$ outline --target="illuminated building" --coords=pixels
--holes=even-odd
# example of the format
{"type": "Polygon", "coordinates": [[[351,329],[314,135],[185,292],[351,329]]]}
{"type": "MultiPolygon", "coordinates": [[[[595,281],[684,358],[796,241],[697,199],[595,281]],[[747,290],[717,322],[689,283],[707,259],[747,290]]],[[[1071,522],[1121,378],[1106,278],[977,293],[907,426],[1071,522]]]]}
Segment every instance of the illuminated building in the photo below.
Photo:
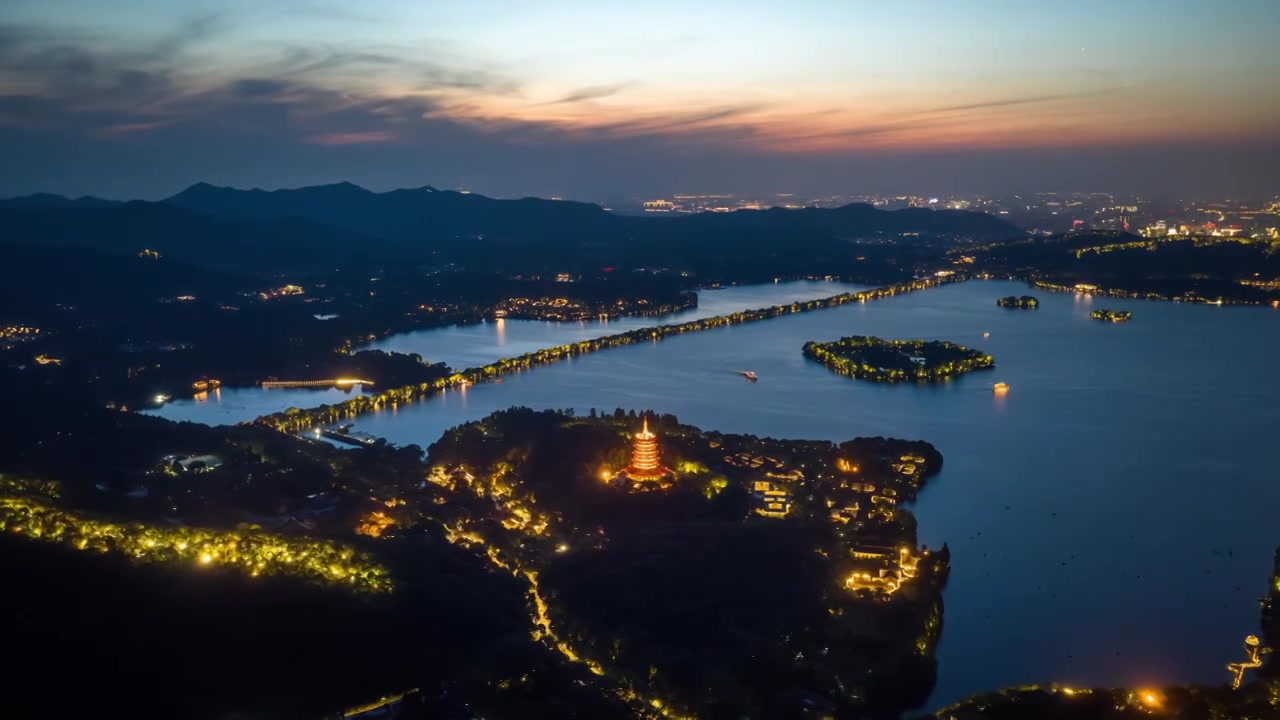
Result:
{"type": "Polygon", "coordinates": [[[648,429],[646,417],[643,422],[642,430],[634,436],[631,464],[623,471],[626,476],[635,480],[658,480],[670,475],[671,471],[661,465],[657,436],[648,429]]]}
{"type": "Polygon", "coordinates": [[[662,199],[643,201],[643,208],[645,212],[671,212],[675,210],[677,206],[673,202],[662,199]]]}
{"type": "Polygon", "coordinates": [[[855,566],[853,571],[845,580],[845,587],[853,591],[868,590],[888,595],[892,594],[900,588],[902,584],[916,578],[919,572],[919,563],[922,556],[928,555],[927,548],[921,548],[920,554],[915,554],[907,547],[894,548],[867,544],[860,544],[852,549],[850,554],[855,566]]]}
{"type": "Polygon", "coordinates": [[[1226,667],[1233,675],[1232,689],[1239,689],[1242,683],[1245,670],[1261,667],[1262,663],[1262,656],[1270,653],[1272,649],[1262,646],[1258,636],[1250,635],[1245,638],[1245,648],[1248,658],[1245,662],[1231,663],[1226,667]]]}
{"type": "Polygon", "coordinates": [[[753,485],[753,495],[756,501],[755,513],[768,517],[784,517],[789,513],[791,506],[791,496],[783,486],[766,480],[756,480],[753,485]]]}

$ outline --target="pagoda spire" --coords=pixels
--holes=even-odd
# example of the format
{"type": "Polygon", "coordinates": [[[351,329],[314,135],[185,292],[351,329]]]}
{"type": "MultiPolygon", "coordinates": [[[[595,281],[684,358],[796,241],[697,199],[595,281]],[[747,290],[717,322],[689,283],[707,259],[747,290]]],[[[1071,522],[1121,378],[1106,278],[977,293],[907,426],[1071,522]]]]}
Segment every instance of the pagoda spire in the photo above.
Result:
{"type": "Polygon", "coordinates": [[[660,461],[660,453],[656,434],[649,430],[647,422],[647,415],[642,420],[642,430],[633,436],[633,443],[631,464],[624,471],[627,476],[639,480],[653,480],[660,479],[670,474],[670,470],[662,465],[660,461]]]}

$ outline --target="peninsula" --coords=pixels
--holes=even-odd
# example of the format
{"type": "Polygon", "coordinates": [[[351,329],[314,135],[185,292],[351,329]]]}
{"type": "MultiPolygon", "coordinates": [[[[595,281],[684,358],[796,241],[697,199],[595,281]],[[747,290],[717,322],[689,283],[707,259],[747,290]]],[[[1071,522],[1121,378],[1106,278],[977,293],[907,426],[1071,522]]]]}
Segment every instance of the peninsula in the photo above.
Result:
{"type": "Polygon", "coordinates": [[[934,681],[933,649],[942,627],[941,589],[948,573],[949,551],[918,546],[913,515],[903,506],[941,466],[942,456],[926,442],[864,437],[842,443],[769,439],[699,430],[668,415],[616,411],[589,415],[513,408],[455,428],[429,448],[428,482],[443,491],[444,503],[421,509],[455,543],[528,584],[531,636],[575,664],[587,667],[604,694],[670,718],[750,715],[767,708],[784,718],[814,707],[827,716],[893,717],[925,700],[934,681]],[[660,458],[666,473],[637,473],[632,469],[660,458]]]}
{"type": "Polygon", "coordinates": [[[975,247],[957,247],[946,251],[957,266],[975,274],[1022,279],[1035,289],[1056,292],[1083,293],[1098,297],[1134,298],[1220,305],[1280,305],[1280,246],[1276,237],[1194,236],[1143,237],[1125,232],[1089,230],[1044,237],[1024,238],[975,247]]]}
{"type": "Polygon", "coordinates": [[[943,341],[907,340],[889,340],[867,336],[849,336],[835,341],[823,343],[810,341],[803,346],[805,356],[821,363],[834,372],[853,378],[877,382],[896,383],[916,381],[938,381],[976,370],[994,368],[993,357],[980,351],[943,341]]]}

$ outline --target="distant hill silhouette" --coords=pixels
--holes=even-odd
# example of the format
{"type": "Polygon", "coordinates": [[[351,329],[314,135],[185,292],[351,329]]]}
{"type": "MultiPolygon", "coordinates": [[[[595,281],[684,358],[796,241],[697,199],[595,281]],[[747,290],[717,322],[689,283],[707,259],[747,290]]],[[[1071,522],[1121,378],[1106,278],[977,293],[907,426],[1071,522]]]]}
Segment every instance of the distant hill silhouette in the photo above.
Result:
{"type": "Polygon", "coordinates": [[[536,199],[498,200],[480,195],[424,187],[375,193],[349,183],[272,191],[232,189],[199,183],[162,202],[167,204],[221,216],[261,219],[304,219],[371,235],[402,240],[439,241],[485,235],[534,241],[558,237],[616,232],[632,220],[611,214],[594,204],[536,199]]]}
{"type": "Polygon", "coordinates": [[[1022,231],[999,218],[976,212],[918,209],[882,211],[861,203],[833,209],[778,209],[665,217],[615,215],[594,204],[533,198],[506,200],[427,187],[375,193],[348,183],[275,191],[231,189],[199,183],[164,201],[100,205],[88,199],[72,201],[56,196],[35,196],[0,203],[0,235],[9,240],[90,247],[110,252],[135,253],[147,247],[184,262],[221,269],[267,273],[344,268],[447,264],[506,272],[598,272],[602,267],[665,268],[691,272],[702,279],[757,280],[783,275],[826,274],[891,278],[909,272],[911,250],[900,247],[938,238],[1005,239],[1021,236],[1022,231]],[[884,249],[884,240],[895,240],[896,250],[884,249]]]}
{"type": "Polygon", "coordinates": [[[234,189],[199,183],[168,199],[164,203],[217,215],[270,219],[299,218],[375,235],[442,239],[485,234],[534,237],[626,232],[652,237],[715,233],[776,233],[801,232],[850,238],[913,233],[999,239],[1021,235],[1020,229],[996,217],[976,212],[917,209],[882,212],[866,204],[856,204],[834,209],[744,211],[669,217],[618,216],[590,203],[542,199],[500,200],[476,194],[437,190],[430,187],[374,193],[349,183],[272,191],[234,189]]]}

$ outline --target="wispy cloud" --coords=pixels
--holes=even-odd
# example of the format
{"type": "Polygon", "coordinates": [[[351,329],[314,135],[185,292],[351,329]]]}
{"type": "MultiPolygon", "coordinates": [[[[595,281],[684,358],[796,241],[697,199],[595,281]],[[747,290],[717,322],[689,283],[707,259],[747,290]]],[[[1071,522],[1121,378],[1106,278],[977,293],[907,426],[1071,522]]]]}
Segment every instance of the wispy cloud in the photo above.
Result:
{"type": "MultiPolygon", "coordinates": [[[[925,102],[907,80],[876,95],[819,83],[788,88],[751,81],[724,92],[698,94],[692,80],[659,87],[555,77],[562,92],[529,99],[523,95],[542,65],[505,66],[455,52],[447,43],[423,42],[412,47],[339,38],[313,45],[251,44],[226,17],[212,15],[191,20],[147,41],[105,36],[88,30],[0,25],[0,123],[11,146],[26,152],[10,129],[65,144],[76,141],[122,154],[146,143],[152,163],[175,163],[201,149],[269,146],[273,152],[321,162],[328,148],[353,147],[335,154],[397,157],[415,151],[432,160],[456,155],[460,166],[509,175],[517,157],[560,158],[622,152],[638,164],[717,153],[763,156],[835,157],[879,150],[915,151],[951,148],[1031,147],[1112,141],[1183,132],[1201,119],[1161,110],[1160,122],[1114,122],[1106,103],[1086,99],[1117,93],[1122,80],[1101,70],[1068,70],[1049,91],[1025,91],[1046,86],[1011,80],[999,86],[1008,96],[978,95],[972,90],[925,102]],[[226,48],[252,47],[242,55],[231,55],[226,48]],[[224,48],[222,33],[236,41],[224,48]]],[[[623,65],[608,77],[632,78],[623,65]]],[[[528,164],[548,173],[555,163],[528,164]]]]}
{"type": "Polygon", "coordinates": [[[424,57],[421,50],[408,51],[392,48],[328,48],[292,47],[284,50],[274,68],[271,76],[318,82],[338,80],[355,81],[385,77],[395,78],[413,91],[459,91],[481,94],[508,95],[519,91],[521,84],[515,79],[493,69],[444,57],[424,57]]]}
{"type": "Polygon", "coordinates": [[[661,113],[652,113],[631,119],[583,127],[584,132],[600,135],[619,135],[623,136],[686,132],[692,129],[719,125],[729,120],[740,120],[745,117],[765,110],[770,106],[762,103],[749,103],[703,109],[689,112],[661,113]]]}
{"type": "Polygon", "coordinates": [[[943,113],[1047,103],[1107,95],[1117,92],[1119,88],[1103,88],[1094,90],[1069,93],[1024,96],[972,103],[939,107],[922,110],[917,114],[924,114],[943,113]]]}
{"type": "Polygon", "coordinates": [[[140,122],[115,124],[98,129],[96,134],[106,137],[116,137],[141,133],[167,126],[171,123],[168,121],[153,121],[151,122],[140,122]]]}
{"type": "Polygon", "coordinates": [[[575,103],[607,97],[617,94],[625,86],[621,84],[612,84],[583,87],[572,91],[558,99],[545,103],[550,105],[575,103]]]}

